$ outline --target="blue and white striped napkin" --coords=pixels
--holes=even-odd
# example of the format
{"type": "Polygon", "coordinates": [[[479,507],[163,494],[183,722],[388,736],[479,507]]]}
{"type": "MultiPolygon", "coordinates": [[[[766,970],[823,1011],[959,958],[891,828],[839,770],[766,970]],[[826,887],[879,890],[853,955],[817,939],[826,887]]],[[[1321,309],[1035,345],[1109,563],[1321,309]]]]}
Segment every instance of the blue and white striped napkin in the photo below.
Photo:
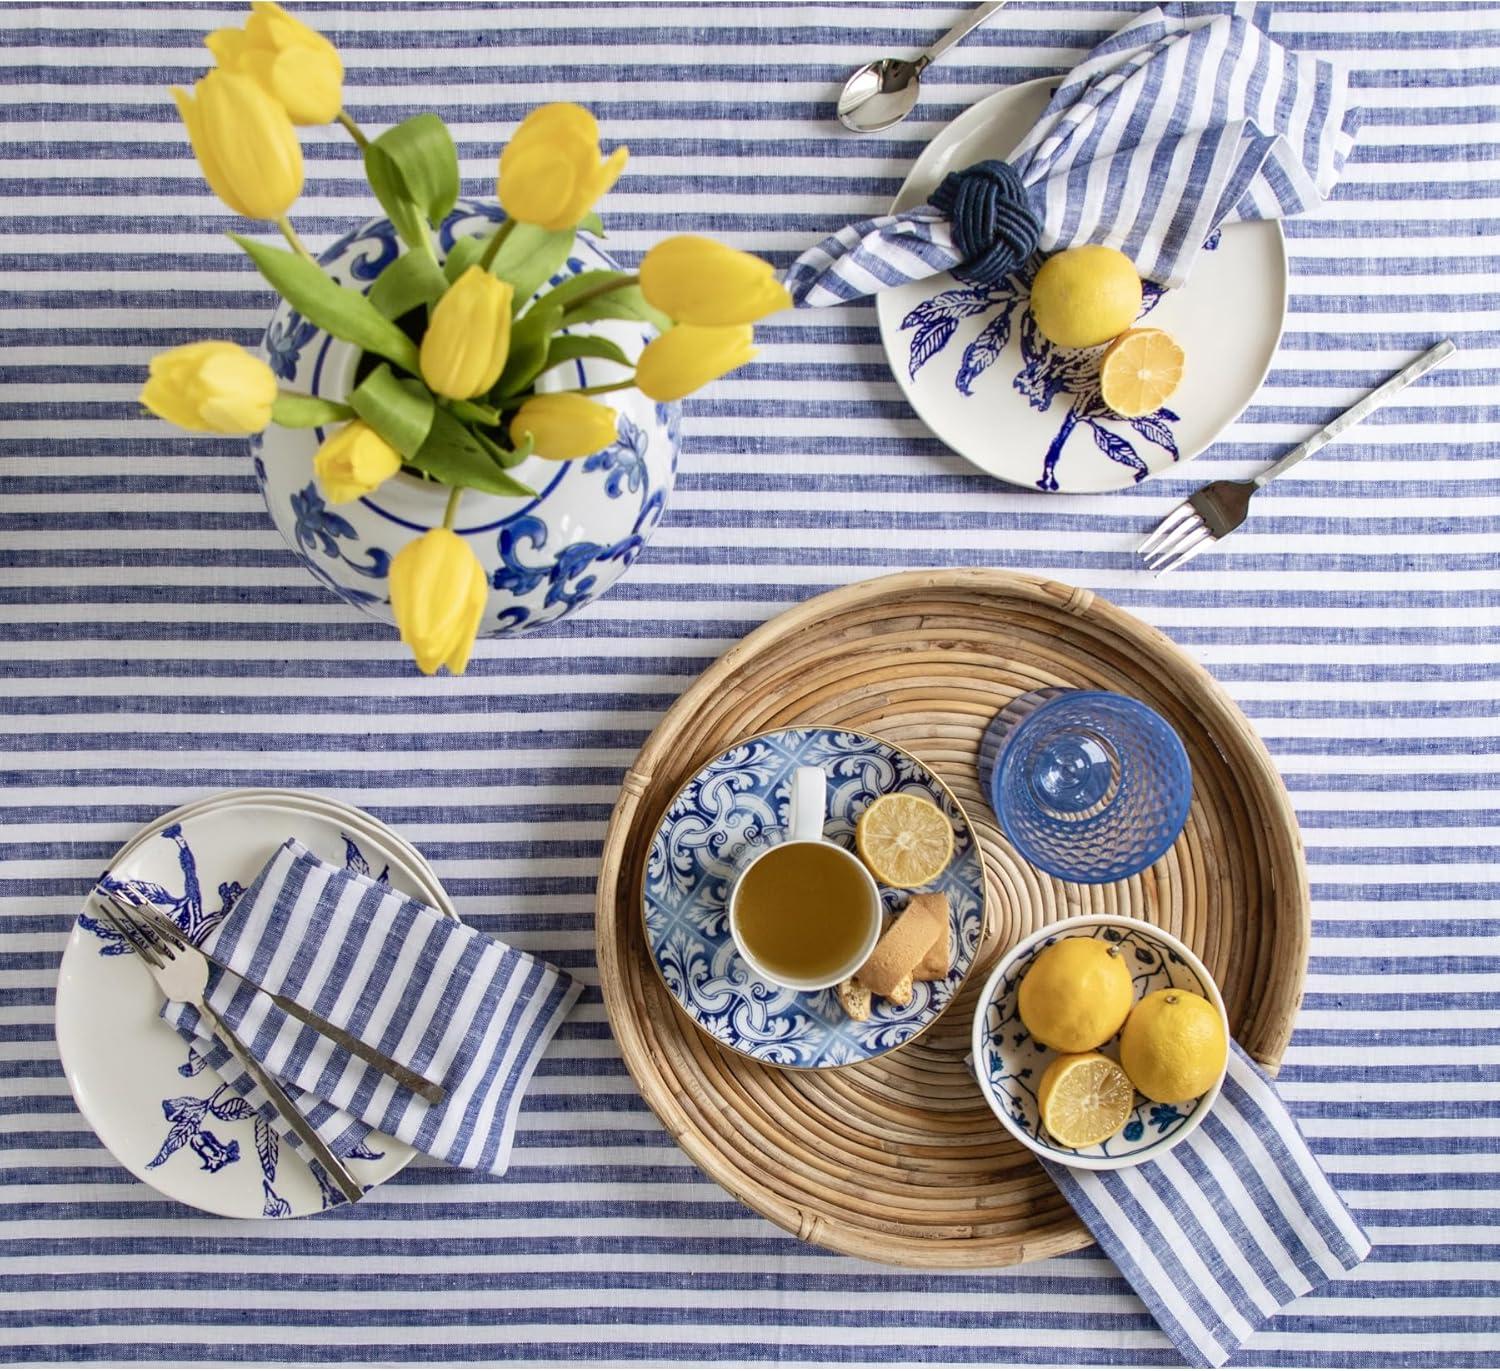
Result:
{"type": "Polygon", "coordinates": [[[1032,131],[1006,160],[952,174],[923,207],[850,225],[803,254],[789,270],[785,283],[798,306],[841,304],[879,290],[959,268],[963,277],[994,284],[1038,248],[1047,252],[1087,243],[1114,246],[1132,260],[1143,277],[1171,288],[1184,282],[1202,245],[1221,224],[1294,215],[1327,199],[1353,146],[1361,112],[1349,104],[1346,74],[1328,62],[1288,52],[1242,15],[1208,15],[1175,5],[1149,10],[1101,43],[1063,81],[1032,131]]]}
{"type": "Polygon", "coordinates": [[[1370,1241],[1332,1187],[1272,1083],[1236,1044],[1232,1044],[1227,1077],[1218,1101],[1196,1131],[1159,1160],[1110,1172],[1080,1170],[1042,1160],[1049,1175],[1191,1366],[1219,1367],[1262,1325],[1289,1304],[1355,1268],[1371,1251],[1370,1241]]]}
{"type": "MultiPolygon", "coordinates": [[[[358,1156],[372,1128],[458,1166],[503,1174],[507,1165],[520,1101],[542,1052],[582,989],[560,969],[489,938],[362,874],[325,863],[295,839],[287,840],[203,945],[239,975],[212,974],[207,999],[263,1065],[282,1082],[324,1139],[341,1156],[358,1156]],[[446,1089],[447,1098],[435,1107],[297,1020],[238,976],[308,1007],[336,1026],[446,1089]]],[[[208,1063],[287,1137],[284,1124],[222,1046],[196,1038],[208,1063]]],[[[163,1016],[189,1034],[199,1027],[196,1012],[184,1005],[168,1005],[163,1016]]]]}

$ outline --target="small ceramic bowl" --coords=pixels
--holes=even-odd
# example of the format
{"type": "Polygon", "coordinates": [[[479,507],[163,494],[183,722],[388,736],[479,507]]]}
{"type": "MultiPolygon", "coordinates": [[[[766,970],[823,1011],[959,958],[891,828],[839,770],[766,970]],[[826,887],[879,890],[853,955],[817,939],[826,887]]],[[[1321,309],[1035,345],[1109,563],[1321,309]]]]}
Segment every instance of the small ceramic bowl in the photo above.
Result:
{"type": "MultiPolygon", "coordinates": [[[[1017,1004],[1019,984],[1039,953],[1062,937],[1095,937],[1119,944],[1130,958],[1136,999],[1159,989],[1180,988],[1202,995],[1215,1007],[1228,1037],[1227,1017],[1220,992],[1201,961],[1177,938],[1142,920],[1103,915],[1078,917],[1049,925],[1018,943],[996,966],[979,998],[972,1034],[973,1065],[980,1088],[996,1116],[1023,1145],[1049,1161],[1087,1170],[1115,1170],[1161,1157],[1189,1136],[1209,1113],[1222,1087],[1223,1070],[1210,1090],[1196,1099],[1161,1105],[1138,1096],[1131,1117],[1119,1133],[1096,1146],[1074,1150],[1054,1144],[1042,1126],[1035,1091],[1045,1068],[1059,1054],[1034,1040],[1020,1020],[1017,1004]]],[[[1118,1057],[1118,1037],[1098,1049],[1108,1056],[1118,1057]]]]}

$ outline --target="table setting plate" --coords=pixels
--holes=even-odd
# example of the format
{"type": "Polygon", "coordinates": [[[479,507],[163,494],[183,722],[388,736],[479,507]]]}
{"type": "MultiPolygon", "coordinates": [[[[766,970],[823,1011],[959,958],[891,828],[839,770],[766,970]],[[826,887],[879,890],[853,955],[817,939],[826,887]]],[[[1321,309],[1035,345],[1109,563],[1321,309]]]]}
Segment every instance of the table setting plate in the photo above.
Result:
{"type": "MultiPolygon", "coordinates": [[[[700,1030],[732,1051],[791,1070],[837,1067],[869,1061],[913,1041],[932,1025],[956,997],[974,962],[986,919],[983,859],[967,816],[954,795],[919,759],[882,739],[851,730],[794,728],[773,731],[739,741],[703,766],[672,798],[657,827],[643,875],[642,914],[654,965],[680,1008],[700,1030]],[[853,852],[856,820],[864,809],[882,794],[913,794],[937,805],[954,830],[954,854],[943,874],[920,889],[948,896],[952,969],[945,980],[916,982],[908,1006],[877,996],[868,1021],[851,1020],[833,989],[801,993],[765,982],[742,960],[730,935],[727,899],[735,875],[760,851],[786,835],[792,775],[798,766],[818,767],[829,777],[825,837],[853,852]]],[[[904,908],[910,892],[880,888],[887,914],[904,908]]]]}
{"type": "MultiPolygon", "coordinates": [[[[114,931],[87,910],[75,923],[64,951],[57,990],[57,1037],[65,1078],[84,1117],[120,1164],[164,1195],[207,1213],[234,1218],[293,1218],[316,1213],[343,1201],[327,1191],[298,1155],[266,1129],[177,1032],[160,1018],[161,994],[114,931]]],[[[433,871],[411,846],[362,811],[298,791],[235,791],[191,803],[155,820],[127,843],[107,867],[109,880],[136,882],[192,936],[201,937],[237,899],[279,845],[293,835],[325,860],[361,872],[457,917],[433,871]]],[[[376,1132],[348,1165],[366,1187],[377,1186],[401,1170],[415,1154],[406,1144],[376,1132]]]]}
{"type": "MultiPolygon", "coordinates": [[[[1264,382],[1281,336],[1287,305],[1287,261],[1283,231],[1277,220],[1228,224],[1208,241],[1185,285],[1165,293],[1146,282],[1142,325],[1165,329],[1185,350],[1183,380],[1162,411],[1133,421],[1110,414],[1099,398],[1096,374],[1102,348],[1064,350],[1048,342],[1033,326],[1026,306],[1035,262],[993,288],[966,285],[949,273],[883,290],[875,298],[881,338],[893,373],[910,405],[938,438],[981,470],[1017,486],[1068,493],[1091,493],[1125,488],[1199,455],[1239,417],[1264,382]]],[[[890,209],[897,213],[921,204],[948,173],[991,158],[1004,160],[1037,122],[1056,83],[1043,78],[1001,90],[974,105],[945,128],[919,156],[890,209]]]]}
{"type": "Polygon", "coordinates": [[[991,1111],[968,1063],[977,997],[1000,955],[1042,927],[1084,914],[1140,918],[1180,939],[1199,957],[1222,992],[1231,1032],[1249,1056],[1274,1073],[1291,1033],[1307,962],[1310,899],[1296,819],[1269,755],[1227,692],[1165,635],[1084,589],[999,570],[901,572],[825,594],[774,618],[730,650],[678,699],[627,770],[608,832],[597,890],[596,940],[603,999],[625,1063],[646,1101],[696,1164],[749,1207],[800,1237],[852,1256],[917,1267],[990,1268],[1076,1250],[1091,1238],[1033,1156],[991,1111]],[[873,734],[919,759],[962,805],[984,858],[988,919],[968,981],[943,1015],[915,1041],[876,1058],[834,1070],[786,1070],[735,1050],[694,1026],[662,980],[641,913],[641,891],[660,818],[687,782],[741,739],[789,727],[873,734]],[[1049,685],[1114,690],[1136,697],[1160,713],[1181,736],[1192,767],[1195,793],[1186,826],[1165,857],[1136,877],[1109,885],[1077,885],[1049,878],[1022,860],[998,830],[980,773],[980,748],[990,722],[1014,697],[1049,685]]]}

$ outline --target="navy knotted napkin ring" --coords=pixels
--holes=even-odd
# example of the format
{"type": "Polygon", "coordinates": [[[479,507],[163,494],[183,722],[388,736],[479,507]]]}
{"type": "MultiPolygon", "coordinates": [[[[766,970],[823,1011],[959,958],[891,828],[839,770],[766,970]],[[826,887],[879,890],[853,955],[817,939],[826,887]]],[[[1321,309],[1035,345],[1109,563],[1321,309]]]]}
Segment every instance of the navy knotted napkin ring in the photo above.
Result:
{"type": "Polygon", "coordinates": [[[928,202],[951,220],[955,249],[964,256],[964,264],[958,272],[965,280],[984,285],[995,285],[1031,257],[1039,242],[1042,224],[1032,207],[1018,174],[1007,162],[987,160],[947,175],[928,202]]]}

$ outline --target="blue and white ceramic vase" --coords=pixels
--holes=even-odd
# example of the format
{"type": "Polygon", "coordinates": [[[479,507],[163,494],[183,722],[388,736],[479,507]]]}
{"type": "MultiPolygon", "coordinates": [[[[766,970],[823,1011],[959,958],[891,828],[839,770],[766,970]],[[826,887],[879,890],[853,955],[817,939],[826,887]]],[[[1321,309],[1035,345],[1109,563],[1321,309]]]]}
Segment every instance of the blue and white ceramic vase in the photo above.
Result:
{"type": "MultiPolygon", "coordinates": [[[[620,413],[617,443],[587,458],[559,463],[531,457],[512,471],[538,493],[533,497],[505,497],[469,490],[463,496],[455,531],[465,537],[490,576],[491,594],[479,635],[490,637],[522,632],[560,619],[606,592],[636,559],[660,521],[676,472],[680,441],[680,405],[659,405],[632,388],[610,394],[608,403],[620,413]]],[[[441,524],[448,488],[402,472],[364,499],[333,507],[326,504],[313,478],[313,458],[326,430],[288,430],[274,426],[251,440],[256,476],[276,527],[314,575],[341,598],[379,619],[393,623],[387,577],[391,559],[408,541],[441,524]]],[[[262,350],[278,379],[289,389],[342,402],[354,386],[360,350],[312,326],[283,300],[267,328],[262,350]]],[[[376,218],[335,243],[319,259],[335,280],[366,292],[400,250],[391,222],[376,218]]],[[[630,373],[612,361],[590,358],[564,363],[537,379],[539,393],[614,382],[630,373]]],[[[491,232],[504,216],[496,205],[461,200],[437,231],[438,253],[444,257],[458,238],[491,232]]],[[[576,326],[567,332],[608,337],[634,359],[656,332],[650,324],[606,319],[576,326]]],[[[580,233],[565,264],[537,295],[583,271],[619,268],[588,233],[580,233]]]]}

